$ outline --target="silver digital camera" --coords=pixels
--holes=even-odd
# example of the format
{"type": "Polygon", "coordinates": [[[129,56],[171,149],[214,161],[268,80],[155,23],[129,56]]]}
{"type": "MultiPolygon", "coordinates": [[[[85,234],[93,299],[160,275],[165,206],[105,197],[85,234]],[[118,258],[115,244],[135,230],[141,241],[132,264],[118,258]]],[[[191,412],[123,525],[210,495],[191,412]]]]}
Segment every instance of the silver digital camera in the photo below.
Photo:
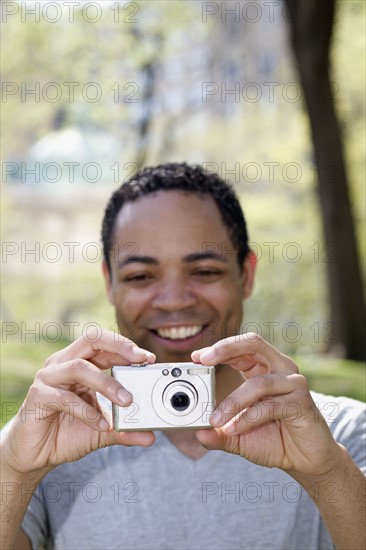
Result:
{"type": "Polygon", "coordinates": [[[133,402],[125,408],[113,403],[113,427],[117,431],[165,430],[181,428],[210,428],[209,418],[215,407],[215,367],[192,363],[172,363],[148,364],[143,363],[126,366],[116,366],[112,368],[112,376],[122,384],[133,396],[133,402]]]}

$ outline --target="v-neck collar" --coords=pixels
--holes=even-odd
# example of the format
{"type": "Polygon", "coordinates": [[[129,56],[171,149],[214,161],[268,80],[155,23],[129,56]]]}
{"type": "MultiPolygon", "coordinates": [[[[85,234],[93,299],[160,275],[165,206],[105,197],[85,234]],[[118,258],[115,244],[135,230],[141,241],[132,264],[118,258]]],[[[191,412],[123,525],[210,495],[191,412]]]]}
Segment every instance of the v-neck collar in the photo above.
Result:
{"type": "Polygon", "coordinates": [[[200,458],[196,459],[189,457],[177,448],[163,432],[159,431],[154,432],[156,437],[156,443],[170,460],[172,460],[180,465],[193,470],[197,470],[202,468],[206,469],[208,465],[218,460],[223,451],[213,450],[208,452],[200,458]]]}

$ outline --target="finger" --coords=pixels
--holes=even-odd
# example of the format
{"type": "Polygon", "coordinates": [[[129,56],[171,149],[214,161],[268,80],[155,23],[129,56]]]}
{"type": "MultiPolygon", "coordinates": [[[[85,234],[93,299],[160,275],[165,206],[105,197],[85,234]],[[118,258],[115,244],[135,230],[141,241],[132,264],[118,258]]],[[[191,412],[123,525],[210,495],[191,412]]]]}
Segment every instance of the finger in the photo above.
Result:
{"type": "Polygon", "coordinates": [[[79,396],[72,392],[67,390],[57,391],[53,388],[38,383],[38,389],[42,394],[42,402],[39,401],[35,403],[37,411],[34,413],[39,415],[38,420],[44,420],[50,423],[59,421],[58,417],[61,413],[65,414],[70,424],[78,420],[89,426],[91,428],[98,431],[105,431],[110,429],[109,423],[94,405],[86,402],[79,396]]]}
{"type": "Polygon", "coordinates": [[[265,398],[288,394],[294,391],[297,386],[297,375],[286,376],[278,374],[266,374],[255,376],[249,379],[222,401],[218,408],[215,410],[210,419],[211,426],[220,427],[227,423],[231,419],[235,417],[246,408],[252,406],[265,398]]]}
{"type": "Polygon", "coordinates": [[[235,436],[243,434],[253,429],[268,423],[278,420],[286,421],[288,423],[292,423],[299,422],[303,417],[304,411],[300,405],[296,401],[285,398],[277,401],[271,400],[262,401],[247,409],[232,419],[221,428],[224,434],[228,436],[235,436]]]}
{"type": "Polygon", "coordinates": [[[99,368],[104,370],[110,368],[114,366],[127,366],[133,363],[145,362],[145,358],[143,361],[134,359],[130,360],[123,359],[120,354],[101,351],[100,350],[93,358],[89,358],[88,361],[89,361],[99,368]]]}
{"type": "Polygon", "coordinates": [[[32,385],[29,391],[26,402],[22,405],[26,408],[22,413],[28,416],[33,415],[37,423],[42,419],[50,423],[59,421],[59,415],[63,413],[67,416],[70,423],[78,421],[82,422],[94,430],[100,432],[101,447],[116,444],[150,446],[155,440],[154,432],[114,432],[110,423],[103,415],[99,409],[97,402],[88,403],[79,396],[68,390],[56,391],[50,386],[45,386],[39,379],[37,383],[32,385]]]}
{"type": "Polygon", "coordinates": [[[206,449],[211,450],[226,450],[227,440],[231,438],[225,435],[222,430],[216,429],[206,429],[202,430],[198,430],[196,433],[196,438],[206,449]]]}
{"type": "Polygon", "coordinates": [[[151,432],[122,432],[110,431],[101,434],[101,440],[100,447],[110,446],[114,445],[135,446],[139,446],[148,447],[152,445],[155,441],[155,435],[151,432]]]}
{"type": "Polygon", "coordinates": [[[211,350],[212,346],[208,346],[197,350],[193,351],[191,355],[192,361],[198,363],[200,363],[200,359],[201,355],[210,350],[211,350]]]}
{"type": "Polygon", "coordinates": [[[74,358],[78,357],[86,359],[92,359],[96,356],[103,358],[103,368],[109,368],[114,364],[122,363],[129,364],[132,362],[142,362],[147,361],[152,364],[156,359],[155,355],[148,351],[138,347],[133,341],[123,336],[110,331],[100,330],[95,329],[95,331],[90,331],[65,348],[52,355],[47,361],[46,366],[52,365],[56,363],[63,363],[74,358]]]}
{"type": "Polygon", "coordinates": [[[132,399],[132,395],[116,380],[108,374],[102,372],[100,369],[84,359],[74,359],[62,364],[56,364],[49,368],[40,369],[36,376],[36,380],[40,380],[46,386],[70,388],[71,385],[78,384],[99,392],[113,402],[125,406],[131,403],[132,399]]]}
{"type": "Polygon", "coordinates": [[[289,373],[298,371],[296,364],[289,358],[282,354],[260,336],[254,333],[247,333],[227,338],[216,343],[208,349],[198,350],[194,355],[194,360],[206,365],[228,364],[232,367],[247,373],[251,370],[257,372],[284,372],[289,373]]]}

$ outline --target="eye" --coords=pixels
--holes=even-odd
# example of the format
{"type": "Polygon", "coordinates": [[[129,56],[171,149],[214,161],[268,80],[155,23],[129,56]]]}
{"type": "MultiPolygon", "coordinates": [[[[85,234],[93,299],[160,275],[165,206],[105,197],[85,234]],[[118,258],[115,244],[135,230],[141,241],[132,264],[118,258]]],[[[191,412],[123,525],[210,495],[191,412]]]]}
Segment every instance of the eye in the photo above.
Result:
{"type": "Polygon", "coordinates": [[[221,275],[221,271],[216,269],[203,268],[195,271],[193,274],[199,278],[212,279],[217,277],[221,275]]]}
{"type": "Polygon", "coordinates": [[[146,282],[152,279],[152,277],[150,274],[144,273],[140,273],[136,274],[130,275],[124,278],[124,282],[146,282]]]}

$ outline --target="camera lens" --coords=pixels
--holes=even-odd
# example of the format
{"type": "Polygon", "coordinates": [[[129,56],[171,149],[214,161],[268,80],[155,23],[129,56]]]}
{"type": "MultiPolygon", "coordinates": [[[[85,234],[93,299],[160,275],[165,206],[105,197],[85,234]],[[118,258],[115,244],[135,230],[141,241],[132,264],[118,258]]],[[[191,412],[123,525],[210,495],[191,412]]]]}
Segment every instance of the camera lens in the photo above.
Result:
{"type": "Polygon", "coordinates": [[[191,414],[196,408],[198,401],[198,395],[195,386],[185,380],[178,379],[173,381],[167,385],[162,394],[162,401],[167,412],[176,417],[183,417],[191,414]]]}
{"type": "Polygon", "coordinates": [[[182,373],[181,369],[180,369],[176,367],[172,369],[171,373],[173,377],[179,377],[182,373]]]}
{"type": "Polygon", "coordinates": [[[174,409],[178,411],[183,411],[187,409],[189,407],[190,403],[190,399],[188,395],[186,393],[182,392],[177,392],[172,396],[171,400],[171,404],[174,409]]]}

